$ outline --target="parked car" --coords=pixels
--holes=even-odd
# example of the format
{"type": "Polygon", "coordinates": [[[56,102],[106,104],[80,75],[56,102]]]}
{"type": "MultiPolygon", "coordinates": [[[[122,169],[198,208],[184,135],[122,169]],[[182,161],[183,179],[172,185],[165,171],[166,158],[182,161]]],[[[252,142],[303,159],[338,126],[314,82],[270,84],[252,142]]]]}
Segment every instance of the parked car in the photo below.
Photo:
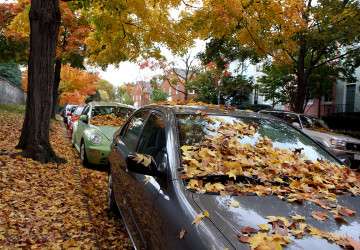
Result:
{"type": "Polygon", "coordinates": [[[114,135],[109,159],[110,167],[108,182],[108,204],[113,211],[119,210],[135,249],[244,249],[255,248],[261,244],[277,246],[286,245],[287,249],[341,249],[340,237],[347,244],[346,235],[358,240],[360,229],[359,219],[360,205],[360,177],[310,138],[284,121],[269,115],[210,105],[177,105],[173,102],[163,104],[144,106],[135,111],[114,135]],[[312,215],[316,211],[325,212],[331,209],[341,217],[337,209],[346,207],[351,214],[357,211],[356,215],[346,217],[347,223],[337,222],[331,216],[323,221],[316,220],[312,215]],[[352,189],[358,195],[351,195],[352,189]]]}
{"type": "Polygon", "coordinates": [[[106,165],[108,162],[108,157],[110,150],[110,142],[115,131],[121,127],[126,118],[136,109],[129,105],[114,103],[98,103],[96,102],[87,104],[80,116],[79,119],[72,124],[72,143],[80,154],[80,159],[84,165],[91,164],[99,164],[106,165]]]}
{"type": "Polygon", "coordinates": [[[303,114],[299,114],[291,112],[285,111],[264,110],[259,112],[272,115],[284,120],[296,127],[300,129],[306,134],[319,143],[346,164],[350,166],[350,162],[352,162],[354,167],[360,165],[360,140],[355,138],[333,132],[326,124],[324,121],[319,118],[303,114]]]}
{"type": "Polygon", "coordinates": [[[80,116],[86,105],[82,104],[83,105],[78,105],[72,114],[69,120],[69,136],[71,139],[72,135],[72,124],[79,119],[80,116]]]}
{"type": "Polygon", "coordinates": [[[68,103],[65,107],[65,113],[64,118],[63,120],[66,125],[68,125],[68,122],[69,116],[70,118],[75,109],[77,105],[69,104],[68,103]]]}

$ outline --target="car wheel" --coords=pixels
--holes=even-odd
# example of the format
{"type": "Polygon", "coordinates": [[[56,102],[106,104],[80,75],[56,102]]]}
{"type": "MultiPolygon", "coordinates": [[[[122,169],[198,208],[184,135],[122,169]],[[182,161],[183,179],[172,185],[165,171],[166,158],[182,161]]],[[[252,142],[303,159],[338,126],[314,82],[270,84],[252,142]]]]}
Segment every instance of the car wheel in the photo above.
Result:
{"type": "Polygon", "coordinates": [[[80,159],[84,166],[87,166],[88,164],[88,162],[86,154],[85,146],[84,142],[81,142],[80,151],[80,159]]]}
{"type": "Polygon", "coordinates": [[[115,199],[113,190],[113,186],[112,177],[111,173],[109,173],[108,178],[107,196],[107,202],[111,213],[117,216],[119,216],[119,212],[117,206],[115,202],[115,199]]]}

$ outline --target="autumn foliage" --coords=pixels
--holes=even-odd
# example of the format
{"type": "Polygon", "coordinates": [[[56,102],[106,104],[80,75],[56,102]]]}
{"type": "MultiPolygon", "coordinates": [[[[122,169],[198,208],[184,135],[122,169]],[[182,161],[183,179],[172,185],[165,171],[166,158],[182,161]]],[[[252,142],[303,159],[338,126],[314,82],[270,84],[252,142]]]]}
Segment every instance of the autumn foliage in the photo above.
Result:
{"type": "Polygon", "coordinates": [[[99,79],[98,73],[91,73],[85,70],[81,70],[74,68],[70,67],[70,64],[63,67],[61,74],[61,80],[59,90],[61,92],[60,99],[60,104],[72,103],[73,104],[79,104],[84,103],[86,98],[90,95],[95,93],[98,88],[95,84],[99,79]]]}

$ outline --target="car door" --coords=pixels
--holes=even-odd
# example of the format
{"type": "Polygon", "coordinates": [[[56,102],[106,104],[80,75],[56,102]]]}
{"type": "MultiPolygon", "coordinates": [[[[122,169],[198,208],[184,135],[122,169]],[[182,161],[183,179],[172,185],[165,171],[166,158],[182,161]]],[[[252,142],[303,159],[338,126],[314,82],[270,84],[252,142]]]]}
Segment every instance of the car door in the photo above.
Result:
{"type": "MultiPolygon", "coordinates": [[[[136,229],[134,238],[137,237],[137,241],[142,241],[145,247],[152,248],[149,240],[151,235],[151,225],[155,216],[153,212],[153,205],[158,194],[159,188],[157,179],[161,178],[133,172],[127,167],[126,157],[137,154],[150,155],[157,163],[159,167],[165,167],[166,157],[165,119],[160,113],[156,112],[146,113],[150,116],[146,119],[145,112],[137,112],[133,117],[126,129],[124,135],[114,139],[118,141],[116,148],[117,154],[121,159],[116,161],[119,165],[111,167],[114,174],[114,178],[118,186],[119,192],[122,197],[124,205],[120,204],[121,208],[128,210],[121,214],[125,214],[126,223],[132,230],[136,229]],[[141,124],[146,120],[143,127],[141,124]]],[[[117,195],[115,189],[113,194],[117,195]]],[[[115,158],[112,156],[111,162],[115,158]]]]}

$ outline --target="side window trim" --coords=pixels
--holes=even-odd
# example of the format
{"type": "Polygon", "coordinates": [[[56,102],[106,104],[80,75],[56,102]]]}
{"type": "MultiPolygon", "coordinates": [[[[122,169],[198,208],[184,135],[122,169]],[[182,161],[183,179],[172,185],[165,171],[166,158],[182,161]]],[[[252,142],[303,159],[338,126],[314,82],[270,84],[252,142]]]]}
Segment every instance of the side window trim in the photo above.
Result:
{"type": "Polygon", "coordinates": [[[150,116],[150,114],[149,110],[141,110],[134,112],[130,118],[127,121],[125,125],[118,135],[126,145],[130,148],[134,150],[138,147],[139,140],[144,128],[146,123],[150,116]],[[135,144],[135,148],[125,139],[125,135],[128,130],[129,127],[131,122],[136,115],[140,113],[148,113],[141,128],[136,140],[135,144]]]}

